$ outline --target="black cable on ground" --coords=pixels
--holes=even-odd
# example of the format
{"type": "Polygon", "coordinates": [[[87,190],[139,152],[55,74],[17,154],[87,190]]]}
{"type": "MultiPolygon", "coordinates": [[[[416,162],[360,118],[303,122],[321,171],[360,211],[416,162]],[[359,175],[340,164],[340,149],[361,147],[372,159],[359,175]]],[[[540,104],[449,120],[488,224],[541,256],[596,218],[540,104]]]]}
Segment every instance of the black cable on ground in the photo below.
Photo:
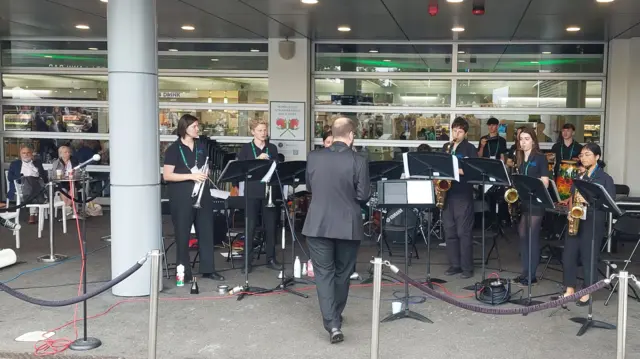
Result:
{"type": "Polygon", "coordinates": [[[510,308],[502,309],[482,306],[478,306],[473,304],[462,302],[452,297],[434,290],[414,280],[396,267],[392,265],[391,267],[394,273],[411,285],[429,295],[455,306],[475,312],[496,315],[507,315],[526,314],[544,310],[560,306],[567,303],[572,302],[584,296],[592,293],[603,288],[607,285],[606,281],[602,280],[569,296],[563,297],[557,300],[552,301],[526,307],[510,308]]]}
{"type": "Polygon", "coordinates": [[[72,305],[86,300],[98,295],[111,288],[122,281],[127,278],[141,268],[148,257],[144,257],[127,270],[102,286],[83,295],[63,300],[49,301],[31,297],[15,290],[4,284],[0,283],[0,289],[12,296],[23,301],[40,306],[51,307],[59,307],[72,305]]]}

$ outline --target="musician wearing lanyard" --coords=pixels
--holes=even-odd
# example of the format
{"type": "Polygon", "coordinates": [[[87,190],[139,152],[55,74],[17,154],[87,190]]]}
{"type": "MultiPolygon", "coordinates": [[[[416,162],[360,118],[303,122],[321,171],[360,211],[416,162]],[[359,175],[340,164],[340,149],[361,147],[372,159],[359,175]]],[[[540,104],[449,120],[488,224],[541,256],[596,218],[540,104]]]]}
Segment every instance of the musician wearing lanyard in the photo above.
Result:
{"type": "MultiPolygon", "coordinates": [[[[584,288],[592,285],[595,281],[591,278],[591,257],[593,221],[596,229],[594,249],[599,250],[605,231],[606,213],[599,210],[595,211],[587,206],[586,217],[580,220],[577,235],[566,235],[563,254],[563,282],[565,289],[564,297],[575,293],[577,279],[578,257],[582,263],[584,272],[584,288]]],[[[586,170],[578,179],[602,185],[613,199],[615,196],[615,184],[611,176],[604,171],[605,164],[601,159],[601,147],[594,143],[586,143],[582,149],[579,158],[586,170]]],[[[580,298],[576,303],[579,307],[588,305],[589,295],[580,298]]],[[[571,191],[572,196],[568,199],[570,208],[577,205],[573,200],[576,189],[573,185],[571,191]]],[[[597,255],[595,264],[597,265],[597,255]]]]}
{"type": "Polygon", "coordinates": [[[575,132],[575,126],[570,123],[564,123],[561,134],[562,138],[561,140],[553,145],[552,150],[556,157],[554,169],[554,177],[558,176],[561,163],[564,160],[579,160],[578,157],[582,150],[583,146],[575,141],[573,137],[575,132]]]}
{"type": "MultiPolygon", "coordinates": [[[[256,225],[262,209],[262,221],[264,228],[265,236],[265,248],[267,263],[267,267],[274,270],[280,270],[280,265],[276,259],[275,254],[275,244],[277,233],[277,223],[279,216],[279,195],[280,191],[273,191],[277,186],[271,187],[272,195],[272,201],[276,207],[267,207],[268,200],[266,198],[262,200],[249,198],[249,207],[246,212],[246,219],[248,222],[248,232],[245,238],[246,243],[245,248],[252,249],[256,225]]],[[[237,157],[238,160],[252,160],[256,159],[273,160],[277,160],[278,156],[278,151],[276,146],[267,142],[268,134],[268,121],[260,119],[251,121],[250,126],[251,132],[254,137],[251,142],[243,145],[237,157]]],[[[266,190],[265,185],[259,182],[250,182],[245,187],[243,195],[249,194],[254,198],[259,195],[265,197],[266,190]]],[[[249,266],[248,271],[251,272],[253,256],[249,257],[249,266]]]]}
{"type": "Polygon", "coordinates": [[[489,134],[481,138],[480,141],[478,151],[478,156],[480,157],[505,160],[504,156],[508,152],[506,139],[505,139],[498,134],[499,121],[494,117],[488,119],[487,124],[489,134]]]}
{"type": "MultiPolygon", "coordinates": [[[[464,279],[473,277],[473,249],[472,230],[474,222],[474,210],[473,185],[466,183],[463,170],[459,168],[460,176],[460,182],[452,181],[451,188],[447,191],[443,213],[443,220],[445,232],[446,251],[450,266],[444,274],[449,276],[461,273],[460,277],[464,279]]],[[[477,157],[478,150],[465,138],[469,128],[468,122],[459,116],[453,122],[451,128],[451,136],[453,142],[445,145],[444,151],[452,154],[460,159],[471,157],[477,157]]]]}
{"type": "MultiPolygon", "coordinates": [[[[528,285],[528,278],[529,268],[531,268],[532,285],[537,283],[535,274],[539,263],[540,251],[540,242],[539,237],[541,225],[545,210],[538,207],[530,208],[528,201],[522,201],[521,206],[522,215],[518,227],[518,232],[520,239],[520,252],[522,267],[521,275],[511,280],[516,284],[525,287],[528,285]],[[531,258],[532,262],[529,266],[529,228],[531,228],[531,258]],[[531,223],[528,223],[529,219],[529,213],[531,213],[531,223]]],[[[541,153],[538,140],[535,131],[530,128],[524,128],[520,135],[520,148],[523,152],[521,161],[516,164],[519,174],[541,179],[547,188],[549,184],[549,174],[548,163],[545,155],[541,153]]]]}
{"type": "Polygon", "coordinates": [[[206,155],[206,145],[198,142],[198,118],[188,114],[182,116],[178,122],[177,131],[178,139],[166,149],[163,170],[163,177],[167,184],[169,200],[176,241],[176,265],[182,264],[185,268],[185,281],[189,282],[192,278],[189,250],[189,243],[191,228],[195,221],[195,227],[198,239],[199,261],[199,271],[203,277],[218,280],[225,279],[215,271],[214,260],[213,213],[208,175],[199,170],[205,165],[206,155]],[[200,202],[201,208],[197,210],[193,207],[198,197],[191,197],[196,182],[204,182],[200,202]]]}

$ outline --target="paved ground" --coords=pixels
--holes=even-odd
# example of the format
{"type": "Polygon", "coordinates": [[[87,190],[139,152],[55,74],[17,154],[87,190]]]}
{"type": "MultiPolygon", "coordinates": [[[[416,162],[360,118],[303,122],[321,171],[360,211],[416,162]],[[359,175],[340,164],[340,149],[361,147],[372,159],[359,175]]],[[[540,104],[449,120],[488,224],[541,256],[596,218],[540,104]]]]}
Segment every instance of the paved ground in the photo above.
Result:
{"type": "MultiPolygon", "coordinates": [[[[158,358],[301,358],[369,358],[371,327],[371,287],[354,286],[345,314],[345,343],[329,346],[327,334],[322,329],[314,287],[301,285],[295,287],[311,296],[308,300],[289,294],[279,294],[247,298],[239,302],[235,298],[219,297],[214,289],[218,283],[206,280],[200,282],[200,295],[191,296],[186,288],[177,288],[167,279],[161,298],[158,337],[158,358]]],[[[490,358],[494,359],[567,357],[576,358],[606,358],[616,356],[616,332],[594,329],[582,337],[575,337],[579,326],[568,319],[574,316],[584,316],[587,310],[570,304],[570,312],[563,311],[550,318],[549,311],[525,316],[491,316],[472,313],[423,296],[412,288],[413,301],[426,303],[412,305],[413,309],[435,321],[432,325],[407,319],[380,325],[380,358],[490,358]]],[[[88,302],[89,316],[99,315],[112,307],[108,314],[89,320],[88,333],[102,340],[103,346],[89,353],[65,352],[66,355],[84,355],[144,358],[147,352],[148,303],[143,299],[118,298],[108,292],[88,302]]],[[[23,264],[0,270],[0,281],[10,280],[22,272],[29,271],[8,284],[32,296],[49,299],[69,298],[76,294],[80,262],[73,260],[42,270],[34,258],[47,252],[47,229],[42,240],[36,240],[36,226],[28,226],[23,232],[23,247],[19,253],[23,264]]],[[[10,358],[19,353],[33,353],[33,343],[20,343],[13,340],[24,332],[56,328],[73,319],[73,307],[45,308],[21,302],[7,295],[0,295],[0,358],[10,358]]],[[[88,250],[97,250],[88,260],[88,279],[91,283],[110,279],[110,249],[99,238],[109,232],[108,216],[88,220],[88,250]]],[[[640,357],[638,302],[629,301],[627,358],[640,357]]],[[[595,317],[615,324],[617,310],[616,299],[606,308],[602,305],[606,291],[596,294],[597,301],[594,308],[595,317]]],[[[274,288],[278,283],[276,273],[259,266],[251,277],[251,284],[274,288]]],[[[58,252],[69,255],[77,255],[77,237],[71,232],[66,235],[58,234],[58,252]]],[[[515,242],[502,244],[503,265],[507,270],[517,268],[518,258],[515,242]]],[[[390,313],[392,298],[403,288],[399,286],[384,286],[381,317],[390,313]]],[[[432,272],[435,277],[442,277],[445,266],[443,248],[434,246],[432,272]]],[[[419,248],[421,258],[413,262],[410,273],[414,278],[424,278],[426,248],[422,244],[419,248]]],[[[551,280],[544,280],[533,289],[536,296],[556,292],[560,286],[551,280]]],[[[474,281],[454,279],[445,286],[456,295],[469,296],[462,288],[474,281]]],[[[362,246],[358,271],[366,275],[367,262],[373,252],[372,247],[362,246]]],[[[236,270],[228,270],[226,283],[232,286],[241,284],[243,276],[236,270]]],[[[0,246],[13,246],[12,239],[5,230],[0,230],[0,246]]],[[[75,338],[73,325],[57,332],[56,337],[75,338]]],[[[399,248],[390,260],[403,266],[399,248]]],[[[217,267],[226,268],[229,264],[220,259],[217,267]]],[[[505,270],[499,275],[509,277],[514,274],[505,270]]],[[[559,273],[550,271],[549,275],[559,280],[559,273]]],[[[497,267],[493,260],[488,266],[497,267]]]]}

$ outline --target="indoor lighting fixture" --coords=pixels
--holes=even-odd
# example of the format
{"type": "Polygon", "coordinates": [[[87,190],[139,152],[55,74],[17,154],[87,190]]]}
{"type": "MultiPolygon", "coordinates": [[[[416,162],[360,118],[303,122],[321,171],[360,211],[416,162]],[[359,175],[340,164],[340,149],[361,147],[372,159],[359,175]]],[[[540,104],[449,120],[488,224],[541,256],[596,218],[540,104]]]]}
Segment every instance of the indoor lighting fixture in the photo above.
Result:
{"type": "Polygon", "coordinates": [[[377,53],[380,51],[373,49],[368,51],[370,52],[368,53],[377,53]]]}
{"type": "Polygon", "coordinates": [[[549,55],[552,53],[549,51],[543,51],[542,54],[545,55],[549,55]]]}
{"type": "Polygon", "coordinates": [[[599,3],[607,3],[612,2],[615,0],[595,0],[599,3]]]}
{"type": "Polygon", "coordinates": [[[301,0],[301,3],[308,4],[317,4],[318,2],[318,0],[301,0]]]}
{"type": "Polygon", "coordinates": [[[382,61],[387,62],[391,62],[391,60],[389,59],[385,59],[382,61]]]}
{"type": "Polygon", "coordinates": [[[79,24],[75,26],[78,29],[86,30],[91,28],[87,25],[81,24],[79,24]]]}
{"type": "Polygon", "coordinates": [[[539,62],[537,61],[530,61],[531,64],[539,64],[539,62]]]}
{"type": "Polygon", "coordinates": [[[100,0],[101,2],[106,3],[109,1],[107,0],[100,0]]]}
{"type": "Polygon", "coordinates": [[[211,61],[216,62],[218,62],[220,60],[216,58],[212,58],[211,61]]]}
{"type": "Polygon", "coordinates": [[[187,31],[191,31],[195,30],[195,27],[191,25],[184,25],[180,28],[183,30],[187,31]]]}
{"type": "Polygon", "coordinates": [[[458,54],[465,54],[465,51],[458,51],[458,54]]]}
{"type": "Polygon", "coordinates": [[[581,28],[577,26],[571,26],[566,28],[566,31],[571,32],[576,32],[581,30],[581,28]]]}
{"type": "Polygon", "coordinates": [[[168,51],[172,52],[176,52],[179,50],[175,49],[168,49],[168,51]]]}
{"type": "Polygon", "coordinates": [[[88,49],[88,50],[97,51],[98,49],[99,48],[91,47],[89,48],[88,49]]]}
{"type": "Polygon", "coordinates": [[[464,27],[457,26],[450,29],[454,32],[461,32],[465,31],[464,27]]]}
{"type": "Polygon", "coordinates": [[[462,59],[461,59],[457,61],[460,63],[464,63],[466,61],[462,59]]]}
{"type": "Polygon", "coordinates": [[[462,0],[447,0],[447,2],[452,3],[460,3],[464,1],[462,0]]]}
{"type": "Polygon", "coordinates": [[[251,49],[250,52],[260,52],[260,50],[258,49],[251,49]]]}
{"type": "Polygon", "coordinates": [[[338,27],[338,31],[343,32],[347,32],[351,31],[351,28],[349,26],[343,25],[338,27]]]}
{"type": "Polygon", "coordinates": [[[52,56],[50,55],[46,55],[43,57],[48,58],[52,58],[52,56]]]}

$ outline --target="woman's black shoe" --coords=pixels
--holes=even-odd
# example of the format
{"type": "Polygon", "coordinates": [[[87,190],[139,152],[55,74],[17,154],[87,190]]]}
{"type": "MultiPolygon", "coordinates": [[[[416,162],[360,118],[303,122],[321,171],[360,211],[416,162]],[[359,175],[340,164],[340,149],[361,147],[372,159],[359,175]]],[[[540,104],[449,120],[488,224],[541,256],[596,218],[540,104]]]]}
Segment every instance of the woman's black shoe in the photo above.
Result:
{"type": "Polygon", "coordinates": [[[209,273],[203,274],[203,278],[206,278],[214,280],[223,281],[225,280],[225,277],[221,275],[216,272],[212,272],[214,273],[209,273]]]}

